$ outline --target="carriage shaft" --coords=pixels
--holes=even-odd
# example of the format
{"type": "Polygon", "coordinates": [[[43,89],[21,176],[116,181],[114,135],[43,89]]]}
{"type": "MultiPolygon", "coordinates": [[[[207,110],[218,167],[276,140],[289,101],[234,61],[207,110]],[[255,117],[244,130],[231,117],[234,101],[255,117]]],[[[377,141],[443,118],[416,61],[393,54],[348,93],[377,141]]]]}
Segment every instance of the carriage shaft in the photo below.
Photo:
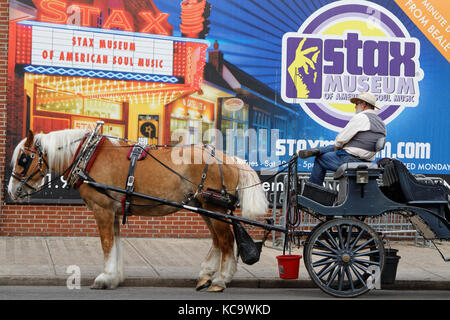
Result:
{"type": "MultiPolygon", "coordinates": [[[[167,205],[184,209],[215,219],[219,219],[224,222],[231,224],[233,222],[225,220],[228,219],[263,228],[264,229],[272,231],[276,231],[284,233],[287,233],[287,229],[283,227],[279,226],[272,225],[238,216],[231,215],[224,213],[213,211],[187,205],[177,202],[148,195],[136,192],[133,192],[132,195],[133,196],[161,203],[167,205]]],[[[92,181],[85,180],[84,183],[88,184],[96,189],[108,190],[120,193],[125,194],[128,192],[124,189],[99,183],[92,181]]],[[[303,233],[298,231],[293,233],[296,235],[301,235],[296,233],[303,233]]]]}

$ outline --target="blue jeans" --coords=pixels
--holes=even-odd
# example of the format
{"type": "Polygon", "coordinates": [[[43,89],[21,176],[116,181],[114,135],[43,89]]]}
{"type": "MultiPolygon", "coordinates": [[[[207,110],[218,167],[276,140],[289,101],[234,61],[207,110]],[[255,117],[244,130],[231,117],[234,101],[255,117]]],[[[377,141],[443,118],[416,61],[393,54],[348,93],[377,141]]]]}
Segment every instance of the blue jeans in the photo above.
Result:
{"type": "Polygon", "coordinates": [[[320,154],[316,156],[314,164],[309,180],[311,182],[321,186],[323,185],[324,180],[327,170],[336,171],[343,163],[350,162],[357,162],[361,161],[361,160],[351,155],[346,151],[341,149],[334,151],[334,145],[330,145],[328,146],[319,148],[320,150],[320,154]]]}

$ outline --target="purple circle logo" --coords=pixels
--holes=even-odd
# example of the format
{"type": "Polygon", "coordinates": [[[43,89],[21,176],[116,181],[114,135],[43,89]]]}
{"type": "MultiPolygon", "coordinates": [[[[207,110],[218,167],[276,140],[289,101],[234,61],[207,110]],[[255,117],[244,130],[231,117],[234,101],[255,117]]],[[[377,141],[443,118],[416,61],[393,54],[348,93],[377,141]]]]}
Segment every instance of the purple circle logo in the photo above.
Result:
{"type": "Polygon", "coordinates": [[[281,92],[284,102],[299,104],[310,117],[323,126],[334,131],[340,131],[348,122],[354,114],[354,106],[349,100],[362,92],[370,92],[376,96],[379,116],[387,123],[394,119],[407,107],[417,107],[419,100],[419,82],[424,76],[419,62],[420,44],[419,39],[411,38],[407,30],[394,14],[374,3],[365,1],[349,1],[345,0],[332,3],[323,7],[314,13],[305,21],[297,32],[290,32],[283,35],[281,92]]]}

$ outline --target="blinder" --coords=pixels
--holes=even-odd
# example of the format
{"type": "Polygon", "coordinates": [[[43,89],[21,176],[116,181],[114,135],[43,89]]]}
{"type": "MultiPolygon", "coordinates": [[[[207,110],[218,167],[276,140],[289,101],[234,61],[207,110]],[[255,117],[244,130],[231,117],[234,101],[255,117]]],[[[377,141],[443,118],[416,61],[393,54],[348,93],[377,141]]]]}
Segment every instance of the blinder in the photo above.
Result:
{"type": "MultiPolygon", "coordinates": [[[[33,160],[35,157],[36,152],[34,149],[31,154],[27,154],[24,152],[22,153],[17,162],[17,165],[23,168],[22,172],[20,174],[21,176],[25,176],[29,169],[33,160]]],[[[25,148],[28,149],[30,148],[25,148]]]]}

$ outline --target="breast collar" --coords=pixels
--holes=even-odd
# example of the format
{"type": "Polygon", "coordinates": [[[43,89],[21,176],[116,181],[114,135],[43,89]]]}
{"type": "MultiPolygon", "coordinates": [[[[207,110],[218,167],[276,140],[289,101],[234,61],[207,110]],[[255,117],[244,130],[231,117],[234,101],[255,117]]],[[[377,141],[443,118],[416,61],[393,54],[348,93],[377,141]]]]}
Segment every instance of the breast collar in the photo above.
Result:
{"type": "Polygon", "coordinates": [[[92,136],[90,135],[86,135],[79,145],[74,157],[72,168],[68,173],[66,177],[67,182],[67,186],[76,189],[80,186],[83,181],[80,176],[80,174],[85,177],[84,173],[88,173],[92,166],[97,156],[99,151],[99,147],[103,144],[106,137],[100,134],[96,134],[92,136]]]}

